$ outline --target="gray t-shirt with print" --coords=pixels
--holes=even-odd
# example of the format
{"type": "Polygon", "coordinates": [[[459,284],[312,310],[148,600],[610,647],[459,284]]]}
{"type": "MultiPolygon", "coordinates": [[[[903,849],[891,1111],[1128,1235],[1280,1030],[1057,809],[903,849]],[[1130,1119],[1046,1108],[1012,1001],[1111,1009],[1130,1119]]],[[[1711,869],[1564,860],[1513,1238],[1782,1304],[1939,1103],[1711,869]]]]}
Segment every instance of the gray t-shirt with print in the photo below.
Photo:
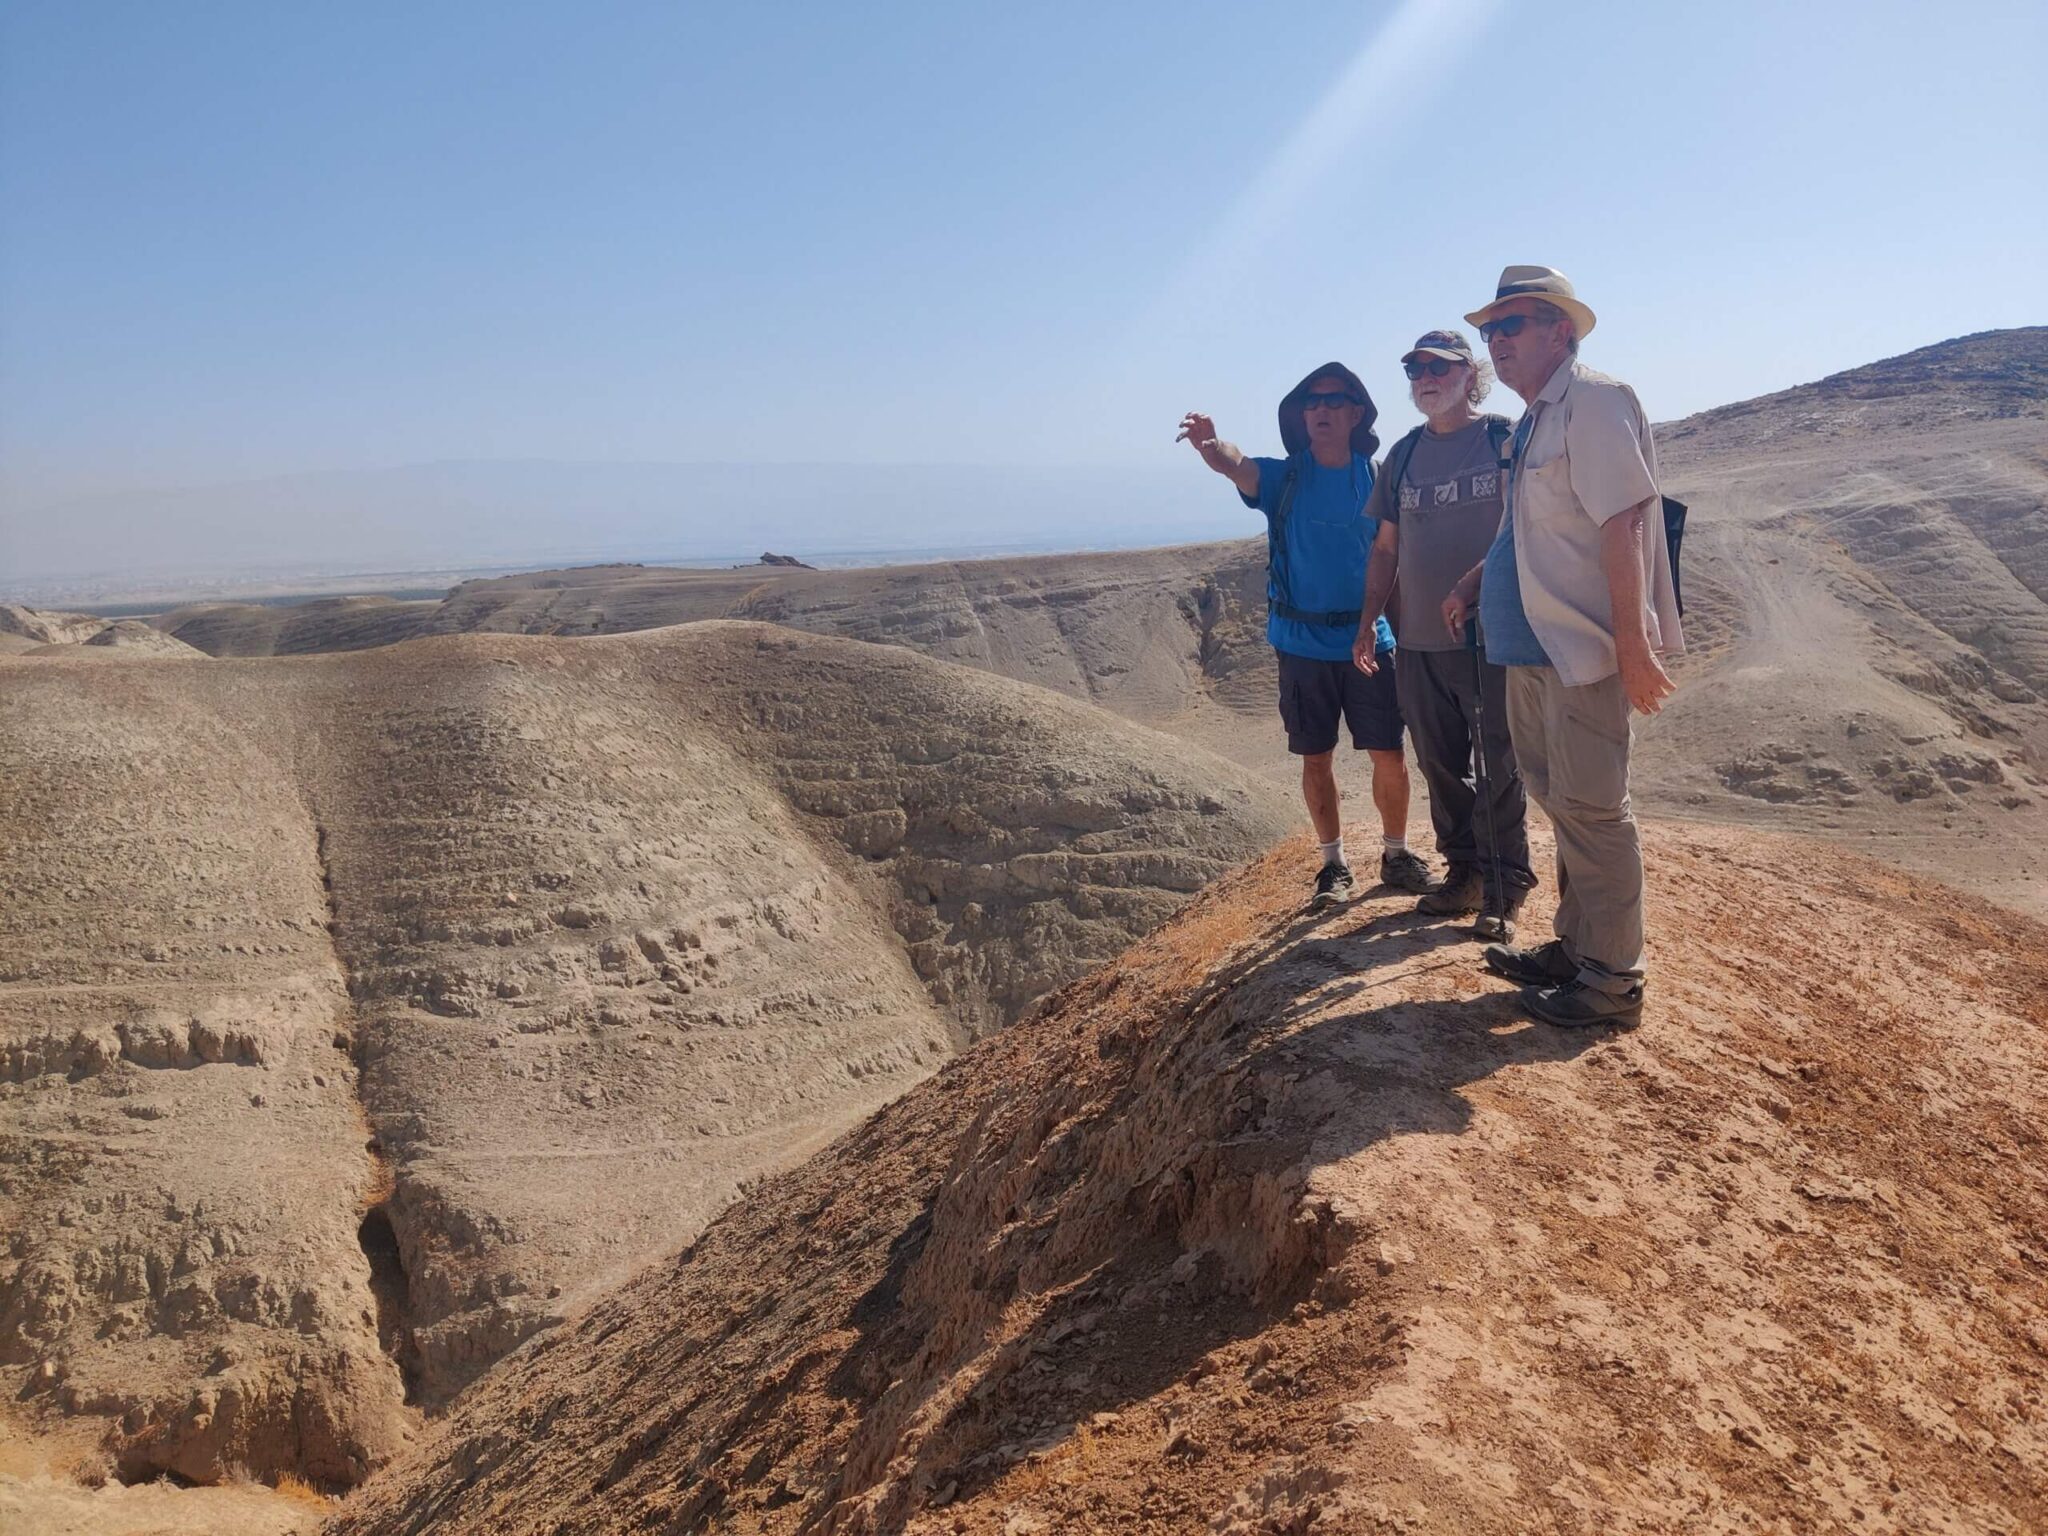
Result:
{"type": "Polygon", "coordinates": [[[1470,426],[1442,437],[1423,428],[1401,477],[1397,495],[1391,475],[1383,474],[1375,483],[1365,514],[1399,525],[1397,644],[1419,651],[1449,651],[1463,648],[1443,622],[1440,605],[1460,578],[1483,561],[1501,523],[1504,484],[1484,416],[1470,426]]]}

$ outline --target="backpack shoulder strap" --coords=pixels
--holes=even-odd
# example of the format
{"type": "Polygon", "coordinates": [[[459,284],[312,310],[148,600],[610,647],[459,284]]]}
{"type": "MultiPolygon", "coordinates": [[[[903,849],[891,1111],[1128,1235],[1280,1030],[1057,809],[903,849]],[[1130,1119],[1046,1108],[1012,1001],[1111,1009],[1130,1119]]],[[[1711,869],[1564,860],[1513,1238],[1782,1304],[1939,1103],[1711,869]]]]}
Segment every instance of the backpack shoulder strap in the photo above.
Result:
{"type": "Polygon", "coordinates": [[[1300,479],[1301,455],[1293,455],[1288,458],[1280,490],[1272,517],[1272,523],[1275,528],[1283,526],[1291,508],[1300,479]]]}
{"type": "Polygon", "coordinates": [[[1486,425],[1487,434],[1497,463],[1503,468],[1508,466],[1507,446],[1513,435],[1514,426],[1504,415],[1488,414],[1482,418],[1486,425]]]}
{"type": "Polygon", "coordinates": [[[1391,498],[1398,496],[1402,482],[1424,428],[1418,426],[1396,442],[1389,451],[1385,463],[1384,477],[1388,482],[1387,495],[1391,498]]]}
{"type": "Polygon", "coordinates": [[[1301,455],[1289,455],[1280,489],[1268,521],[1269,563],[1269,603],[1287,590],[1287,568],[1285,529],[1300,480],[1301,455]]]}

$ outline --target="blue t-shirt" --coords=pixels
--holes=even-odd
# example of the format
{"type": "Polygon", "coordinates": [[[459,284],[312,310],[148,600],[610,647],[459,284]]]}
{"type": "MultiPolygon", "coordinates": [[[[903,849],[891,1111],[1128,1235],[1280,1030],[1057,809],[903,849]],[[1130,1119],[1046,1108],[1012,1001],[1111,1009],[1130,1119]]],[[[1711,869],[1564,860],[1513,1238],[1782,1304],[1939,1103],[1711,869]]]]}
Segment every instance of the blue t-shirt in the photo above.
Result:
{"type": "MultiPolygon", "coordinates": [[[[1274,552],[1277,569],[1269,573],[1269,595],[1305,611],[1357,611],[1361,608],[1369,556],[1380,520],[1363,515],[1375,477],[1370,459],[1355,454],[1347,467],[1327,469],[1305,454],[1284,530],[1284,547],[1274,552]]],[[[1313,659],[1349,660],[1357,630],[1356,623],[1319,625],[1269,614],[1266,638],[1276,650],[1313,659]]],[[[1245,500],[1271,518],[1278,508],[1289,461],[1262,457],[1253,459],[1259,471],[1259,496],[1245,500]]],[[[1392,649],[1396,641],[1383,616],[1376,626],[1376,650],[1392,649]]]]}

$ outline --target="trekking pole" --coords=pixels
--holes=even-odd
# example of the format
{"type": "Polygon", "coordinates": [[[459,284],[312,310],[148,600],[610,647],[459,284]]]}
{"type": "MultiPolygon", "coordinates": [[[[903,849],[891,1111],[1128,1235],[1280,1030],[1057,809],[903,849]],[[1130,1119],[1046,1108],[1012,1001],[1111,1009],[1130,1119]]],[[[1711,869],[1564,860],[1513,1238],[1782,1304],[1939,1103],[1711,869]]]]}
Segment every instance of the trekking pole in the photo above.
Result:
{"type": "Polygon", "coordinates": [[[1476,613],[1468,613],[1464,627],[1467,650],[1471,660],[1475,688],[1474,705],[1473,755],[1476,786],[1483,809],[1487,834],[1486,869],[1490,871],[1492,884],[1492,911],[1498,914],[1499,931],[1491,931],[1488,924],[1489,908],[1485,897],[1486,877],[1482,877],[1482,912],[1474,926],[1483,936],[1507,939],[1505,920],[1508,908],[1500,864],[1500,852],[1494,820],[1490,779],[1485,741],[1484,671],[1480,653],[1476,613]]]}

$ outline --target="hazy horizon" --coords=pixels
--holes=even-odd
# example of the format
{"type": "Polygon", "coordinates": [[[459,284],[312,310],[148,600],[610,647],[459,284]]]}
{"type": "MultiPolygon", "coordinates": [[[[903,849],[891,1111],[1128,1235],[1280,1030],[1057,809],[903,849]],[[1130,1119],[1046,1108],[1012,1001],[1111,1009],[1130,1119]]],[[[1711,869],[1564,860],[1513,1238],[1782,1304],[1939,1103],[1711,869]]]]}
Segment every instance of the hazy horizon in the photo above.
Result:
{"type": "Polygon", "coordinates": [[[2036,320],[2048,203],[2026,195],[2048,114],[2030,70],[2048,46],[2048,8],[1984,0],[1928,14],[1905,0],[1684,10],[1585,0],[1529,28],[1504,0],[1379,0],[1283,20],[1204,0],[1166,10],[1052,6],[1026,15],[916,5],[725,12],[627,0],[601,9],[510,5],[481,27],[457,12],[373,6],[318,13],[233,0],[196,15],[115,0],[23,0],[0,15],[0,177],[10,208],[0,282],[0,580],[225,564],[493,564],[566,548],[972,548],[1024,539],[1182,540],[1258,531],[1172,434],[1182,411],[1201,408],[1248,451],[1273,451],[1273,401],[1310,365],[1336,355],[1368,380],[1388,436],[1412,421],[1396,359],[1420,330],[1461,321],[1511,260],[1559,265],[1601,317],[1586,360],[1631,382],[1659,421],[1767,393],[1952,337],[2036,320]],[[349,501],[345,485],[395,487],[420,492],[349,501]],[[1544,118],[1541,165],[1524,149],[1531,114],[1544,118]]]}
{"type": "MultiPolygon", "coordinates": [[[[1258,536],[1264,526],[1185,451],[1167,462],[1136,466],[919,463],[580,462],[541,458],[455,459],[80,499],[53,515],[0,526],[0,601],[128,604],[157,594],[324,593],[344,577],[365,576],[364,590],[387,590],[422,579],[617,562],[719,567],[748,563],[771,551],[830,567],[1133,548],[1258,536]],[[222,552],[196,558],[194,545],[222,552]]],[[[1420,419],[1404,399],[1380,417],[1385,443],[1420,419]]],[[[1272,444],[1247,433],[1247,449],[1272,452],[1272,444]]]]}

